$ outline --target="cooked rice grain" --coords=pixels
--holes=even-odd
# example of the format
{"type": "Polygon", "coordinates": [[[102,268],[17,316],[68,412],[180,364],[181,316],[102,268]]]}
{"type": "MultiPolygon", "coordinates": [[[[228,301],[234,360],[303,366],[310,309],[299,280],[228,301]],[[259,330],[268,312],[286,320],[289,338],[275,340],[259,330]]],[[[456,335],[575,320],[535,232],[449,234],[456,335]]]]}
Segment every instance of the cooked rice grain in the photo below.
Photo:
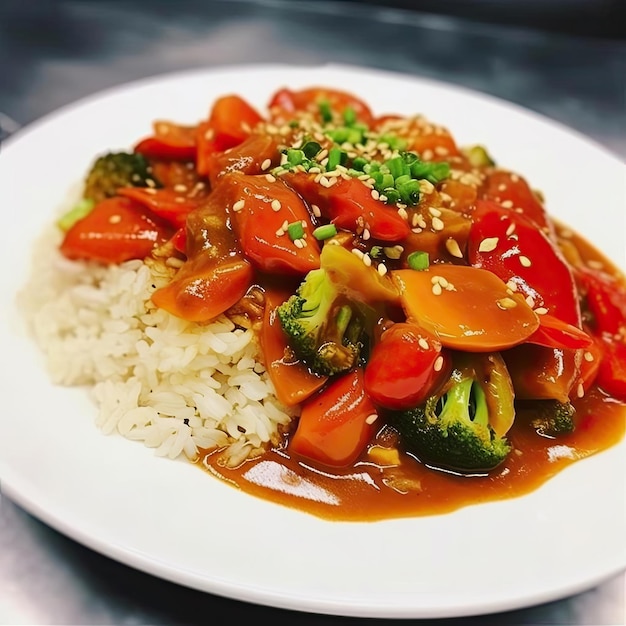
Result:
{"type": "Polygon", "coordinates": [[[187,322],[153,306],[150,300],[151,293],[171,278],[173,270],[160,261],[148,264],[135,260],[109,267],[88,263],[67,261],[58,251],[61,234],[52,228],[38,244],[29,281],[18,299],[34,337],[44,353],[51,378],[57,385],[87,385],[97,406],[96,425],[106,434],[117,432],[128,439],[141,441],[161,456],[197,458],[199,449],[225,448],[223,459],[231,467],[263,450],[269,442],[277,442],[281,426],[289,423],[293,414],[276,400],[272,385],[258,357],[258,347],[253,331],[237,328],[225,315],[206,325],[187,322]]]}

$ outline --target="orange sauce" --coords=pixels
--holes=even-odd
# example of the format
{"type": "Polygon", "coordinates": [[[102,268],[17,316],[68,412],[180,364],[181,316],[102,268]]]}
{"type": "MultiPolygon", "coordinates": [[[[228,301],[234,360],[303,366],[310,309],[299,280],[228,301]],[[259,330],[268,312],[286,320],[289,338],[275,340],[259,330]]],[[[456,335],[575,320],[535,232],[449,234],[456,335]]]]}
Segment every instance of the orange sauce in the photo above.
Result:
{"type": "Polygon", "coordinates": [[[572,463],[606,449],[618,442],[626,433],[626,405],[617,402],[594,389],[583,398],[574,402],[576,409],[576,430],[569,435],[551,439],[538,435],[529,423],[529,415],[519,412],[508,437],[513,449],[506,461],[488,475],[461,476],[427,467],[408,455],[401,455],[401,466],[385,467],[367,461],[367,455],[352,467],[341,471],[316,468],[290,456],[285,447],[271,450],[261,457],[247,461],[238,468],[227,469],[218,464],[219,452],[205,455],[202,462],[204,468],[221,479],[252,495],[309,513],[322,518],[338,521],[367,521],[448,513],[468,505],[520,496],[531,492],[572,463]],[[414,488],[402,489],[407,483],[414,488]]]}
{"type": "MultiPolygon", "coordinates": [[[[371,521],[448,513],[469,505],[517,497],[530,493],[573,463],[605,450],[618,443],[626,434],[626,404],[609,397],[593,386],[584,397],[571,401],[576,409],[574,432],[554,439],[539,435],[530,424],[533,415],[518,409],[514,425],[506,436],[513,449],[504,463],[487,475],[460,475],[427,467],[410,455],[400,453],[400,464],[385,466],[374,461],[374,457],[366,452],[354,466],[341,470],[315,467],[291,456],[288,451],[288,435],[280,447],[273,448],[260,457],[246,461],[235,469],[225,468],[219,461],[219,451],[209,452],[201,457],[200,466],[218,478],[254,496],[334,521],[371,521]]],[[[571,262],[594,262],[619,275],[619,271],[595,248],[576,234],[568,233],[567,238],[562,240],[571,262]]],[[[370,446],[385,445],[389,429],[384,428],[370,446]]]]}

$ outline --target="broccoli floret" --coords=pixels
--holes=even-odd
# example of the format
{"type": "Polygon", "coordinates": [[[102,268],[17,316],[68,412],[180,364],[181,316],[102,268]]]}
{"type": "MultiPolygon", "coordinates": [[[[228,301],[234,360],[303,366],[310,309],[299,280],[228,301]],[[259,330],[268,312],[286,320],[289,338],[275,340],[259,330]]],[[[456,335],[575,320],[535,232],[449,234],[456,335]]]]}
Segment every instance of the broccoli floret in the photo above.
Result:
{"type": "Polygon", "coordinates": [[[391,413],[390,422],[400,434],[404,449],[428,465],[459,472],[486,472],[496,467],[505,460],[512,448],[504,436],[498,436],[490,424],[489,405],[485,390],[473,370],[455,370],[441,392],[430,397],[425,404],[409,410],[391,413]]]}
{"type": "Polygon", "coordinates": [[[570,402],[562,402],[555,400],[537,400],[523,403],[524,408],[532,412],[531,425],[539,435],[550,438],[555,438],[561,435],[565,435],[574,431],[575,427],[574,421],[575,409],[570,402]]]}
{"type": "Polygon", "coordinates": [[[109,197],[115,196],[120,187],[130,186],[145,187],[149,184],[157,187],[161,186],[151,173],[149,163],[144,156],[138,153],[118,152],[112,152],[101,156],[96,159],[86,177],[83,193],[83,197],[98,202],[109,197]]]}
{"type": "Polygon", "coordinates": [[[323,267],[309,272],[295,294],[277,308],[277,314],[283,329],[295,354],[314,372],[321,375],[332,375],[348,370],[356,364],[359,358],[361,347],[361,337],[364,327],[363,319],[358,306],[340,293],[336,286],[329,278],[327,272],[323,267]]]}

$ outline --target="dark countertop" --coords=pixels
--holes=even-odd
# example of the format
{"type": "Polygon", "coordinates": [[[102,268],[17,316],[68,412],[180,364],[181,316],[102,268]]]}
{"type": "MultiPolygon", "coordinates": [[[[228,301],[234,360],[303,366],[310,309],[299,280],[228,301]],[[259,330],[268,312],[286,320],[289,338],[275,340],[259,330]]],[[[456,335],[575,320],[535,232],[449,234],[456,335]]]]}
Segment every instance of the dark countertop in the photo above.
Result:
{"type": "MultiPolygon", "coordinates": [[[[63,105],[101,89],[146,76],[184,69],[256,62],[288,62],[299,65],[334,62],[394,70],[462,85],[515,102],[571,126],[626,160],[626,42],[619,40],[595,39],[483,25],[452,18],[331,2],[225,2],[100,2],[43,0],[37,4],[14,0],[5,0],[0,7],[0,111],[24,125],[63,105]]],[[[365,620],[298,613],[250,605],[193,591],[149,576],[97,554],[40,523],[9,500],[0,495],[0,624],[191,624],[207,622],[212,616],[228,614],[233,623],[266,618],[274,624],[349,624],[365,620]]],[[[478,618],[439,620],[445,624],[555,624],[592,625],[625,623],[625,578],[623,574],[585,593],[546,605],[478,618]]]]}

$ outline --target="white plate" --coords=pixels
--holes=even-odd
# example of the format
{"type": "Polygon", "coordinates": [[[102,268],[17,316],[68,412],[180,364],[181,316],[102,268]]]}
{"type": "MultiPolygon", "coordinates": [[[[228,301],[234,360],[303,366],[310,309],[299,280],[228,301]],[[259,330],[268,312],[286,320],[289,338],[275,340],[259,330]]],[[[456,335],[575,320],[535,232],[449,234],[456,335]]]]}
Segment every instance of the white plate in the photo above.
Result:
{"type": "Polygon", "coordinates": [[[158,77],[110,90],[58,111],[21,131],[0,152],[0,202],[6,231],[1,248],[0,335],[4,364],[0,387],[4,405],[0,417],[0,476],[4,493],[41,520],[83,544],[132,567],[193,588],[241,600],[288,609],[349,616],[415,618],[469,615],[517,608],[577,593],[621,572],[626,566],[625,509],[626,442],[571,466],[529,496],[469,507],[448,515],[369,523],[330,522],[240,493],[187,463],[161,459],[138,443],[100,434],[93,422],[95,411],[83,390],[58,388],[49,383],[37,349],[24,333],[13,298],[25,279],[32,245],[72,183],[80,179],[95,153],[114,148],[125,148],[150,130],[155,117],[195,123],[205,116],[214,97],[231,92],[241,94],[261,109],[278,86],[333,85],[364,97],[377,112],[424,113],[434,121],[447,125],[461,144],[485,143],[500,163],[527,176],[535,187],[544,190],[550,212],[581,231],[624,269],[625,166],[591,141],[546,119],[499,100],[435,82],[359,68],[332,66],[319,67],[249,66],[158,77]]]}

